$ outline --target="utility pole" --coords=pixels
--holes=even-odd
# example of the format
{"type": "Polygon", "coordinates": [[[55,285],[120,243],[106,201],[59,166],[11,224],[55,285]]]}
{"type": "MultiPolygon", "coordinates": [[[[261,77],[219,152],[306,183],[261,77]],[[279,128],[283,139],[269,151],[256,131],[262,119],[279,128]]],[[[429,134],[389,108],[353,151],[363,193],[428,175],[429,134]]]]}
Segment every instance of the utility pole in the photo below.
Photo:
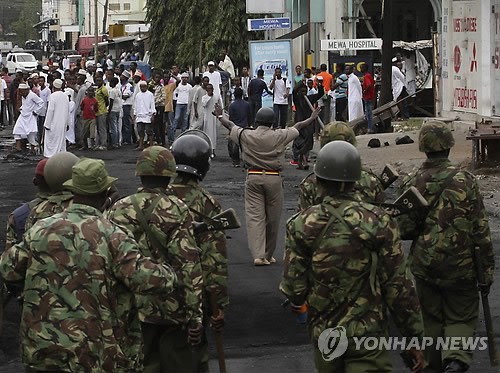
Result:
{"type": "Polygon", "coordinates": [[[95,45],[94,46],[94,58],[96,66],[97,64],[98,44],[98,0],[94,0],[94,29],[95,27],[94,41],[95,45]]]}
{"type": "MultiPolygon", "coordinates": [[[[393,44],[393,23],[392,18],[393,0],[383,0],[383,28],[382,67],[382,79],[380,101],[380,106],[388,103],[393,100],[392,93],[392,66],[393,44]]],[[[392,132],[391,119],[384,121],[384,132],[392,132]]]]}

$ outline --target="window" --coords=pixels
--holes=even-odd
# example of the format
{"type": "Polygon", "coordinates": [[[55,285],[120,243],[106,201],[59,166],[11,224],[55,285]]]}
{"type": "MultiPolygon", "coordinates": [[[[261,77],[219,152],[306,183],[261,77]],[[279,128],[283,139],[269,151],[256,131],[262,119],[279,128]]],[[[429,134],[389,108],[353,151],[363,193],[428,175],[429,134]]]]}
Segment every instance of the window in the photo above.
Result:
{"type": "Polygon", "coordinates": [[[131,8],[130,3],[124,3],[123,6],[123,10],[130,10],[131,8]]]}
{"type": "Polygon", "coordinates": [[[120,11],[120,3],[110,3],[109,6],[109,10],[114,11],[120,11]]]}
{"type": "Polygon", "coordinates": [[[21,54],[16,56],[18,57],[17,58],[18,62],[36,62],[36,60],[34,56],[30,54],[21,54]]]}

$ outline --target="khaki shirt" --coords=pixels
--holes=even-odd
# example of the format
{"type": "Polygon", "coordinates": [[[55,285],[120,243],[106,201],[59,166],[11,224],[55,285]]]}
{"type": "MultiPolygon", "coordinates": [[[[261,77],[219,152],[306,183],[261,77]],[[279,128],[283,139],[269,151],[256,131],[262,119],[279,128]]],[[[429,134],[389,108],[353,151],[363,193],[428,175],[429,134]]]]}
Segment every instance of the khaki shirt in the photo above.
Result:
{"type": "Polygon", "coordinates": [[[284,152],[286,145],[295,139],[299,136],[299,131],[293,127],[284,129],[278,129],[274,130],[265,126],[259,126],[254,130],[244,130],[236,125],[231,131],[230,136],[231,140],[241,146],[244,160],[247,166],[251,168],[282,171],[284,158],[284,152]],[[242,130],[243,134],[239,137],[242,130]]]}
{"type": "Polygon", "coordinates": [[[174,83],[170,83],[164,86],[165,98],[165,112],[174,112],[173,103],[174,90],[176,89],[177,85],[174,83]]]}

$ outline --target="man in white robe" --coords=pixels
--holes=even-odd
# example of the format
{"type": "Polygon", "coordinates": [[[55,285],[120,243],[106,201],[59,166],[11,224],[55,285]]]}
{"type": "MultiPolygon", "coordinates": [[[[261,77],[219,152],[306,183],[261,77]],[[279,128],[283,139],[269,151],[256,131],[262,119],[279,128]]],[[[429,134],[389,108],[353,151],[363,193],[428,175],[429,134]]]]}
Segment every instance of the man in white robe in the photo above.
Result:
{"type": "Polygon", "coordinates": [[[346,66],[345,72],[348,76],[348,102],[349,122],[364,116],[362,97],[362,88],[361,83],[359,79],[353,72],[352,66],[346,66]]]}
{"type": "Polygon", "coordinates": [[[22,140],[26,138],[31,147],[33,153],[37,144],[36,138],[37,136],[37,117],[43,109],[44,105],[44,102],[41,98],[31,91],[29,85],[25,83],[21,83],[18,88],[22,97],[22,105],[20,109],[20,114],[13,129],[13,133],[16,144],[16,151],[22,151],[22,140]]]}
{"type": "MultiPolygon", "coordinates": [[[[393,65],[392,68],[392,85],[393,99],[394,101],[398,101],[398,99],[401,95],[405,87],[405,83],[406,79],[402,72],[401,71],[397,66],[393,65]]],[[[393,59],[394,64],[396,62],[398,61],[393,59]]]]}
{"type": "Polygon", "coordinates": [[[66,133],[69,120],[69,100],[66,94],[62,91],[63,81],[57,78],[53,83],[53,92],[49,100],[47,112],[44,125],[44,157],[49,158],[58,153],[66,151],[66,133]]]}

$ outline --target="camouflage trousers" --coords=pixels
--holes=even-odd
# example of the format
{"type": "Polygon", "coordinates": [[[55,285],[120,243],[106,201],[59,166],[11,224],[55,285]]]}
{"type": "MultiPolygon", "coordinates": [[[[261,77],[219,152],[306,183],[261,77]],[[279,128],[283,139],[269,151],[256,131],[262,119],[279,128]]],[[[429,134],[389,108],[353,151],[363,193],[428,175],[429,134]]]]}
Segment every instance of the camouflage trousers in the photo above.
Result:
{"type": "Polygon", "coordinates": [[[197,369],[195,367],[197,360],[194,356],[190,345],[187,340],[187,328],[143,323],[142,328],[144,348],[144,373],[195,373],[197,369]]]}
{"type": "MultiPolygon", "coordinates": [[[[425,333],[425,337],[432,337],[435,339],[438,337],[472,337],[474,336],[479,314],[479,296],[476,284],[472,283],[464,286],[449,288],[445,288],[429,283],[417,278],[416,283],[417,290],[422,309],[425,333]]],[[[425,354],[428,365],[427,371],[432,372],[434,371],[441,372],[443,368],[443,362],[447,360],[458,360],[470,366],[472,359],[472,352],[459,349],[453,349],[440,351],[436,349],[434,345],[426,348],[425,354]]]]}
{"type": "Polygon", "coordinates": [[[325,361],[317,345],[317,341],[313,339],[314,359],[317,373],[388,373],[392,372],[392,366],[388,351],[376,349],[377,350],[366,350],[364,349],[356,350],[354,343],[350,343],[345,353],[341,356],[330,361],[325,361]]]}

